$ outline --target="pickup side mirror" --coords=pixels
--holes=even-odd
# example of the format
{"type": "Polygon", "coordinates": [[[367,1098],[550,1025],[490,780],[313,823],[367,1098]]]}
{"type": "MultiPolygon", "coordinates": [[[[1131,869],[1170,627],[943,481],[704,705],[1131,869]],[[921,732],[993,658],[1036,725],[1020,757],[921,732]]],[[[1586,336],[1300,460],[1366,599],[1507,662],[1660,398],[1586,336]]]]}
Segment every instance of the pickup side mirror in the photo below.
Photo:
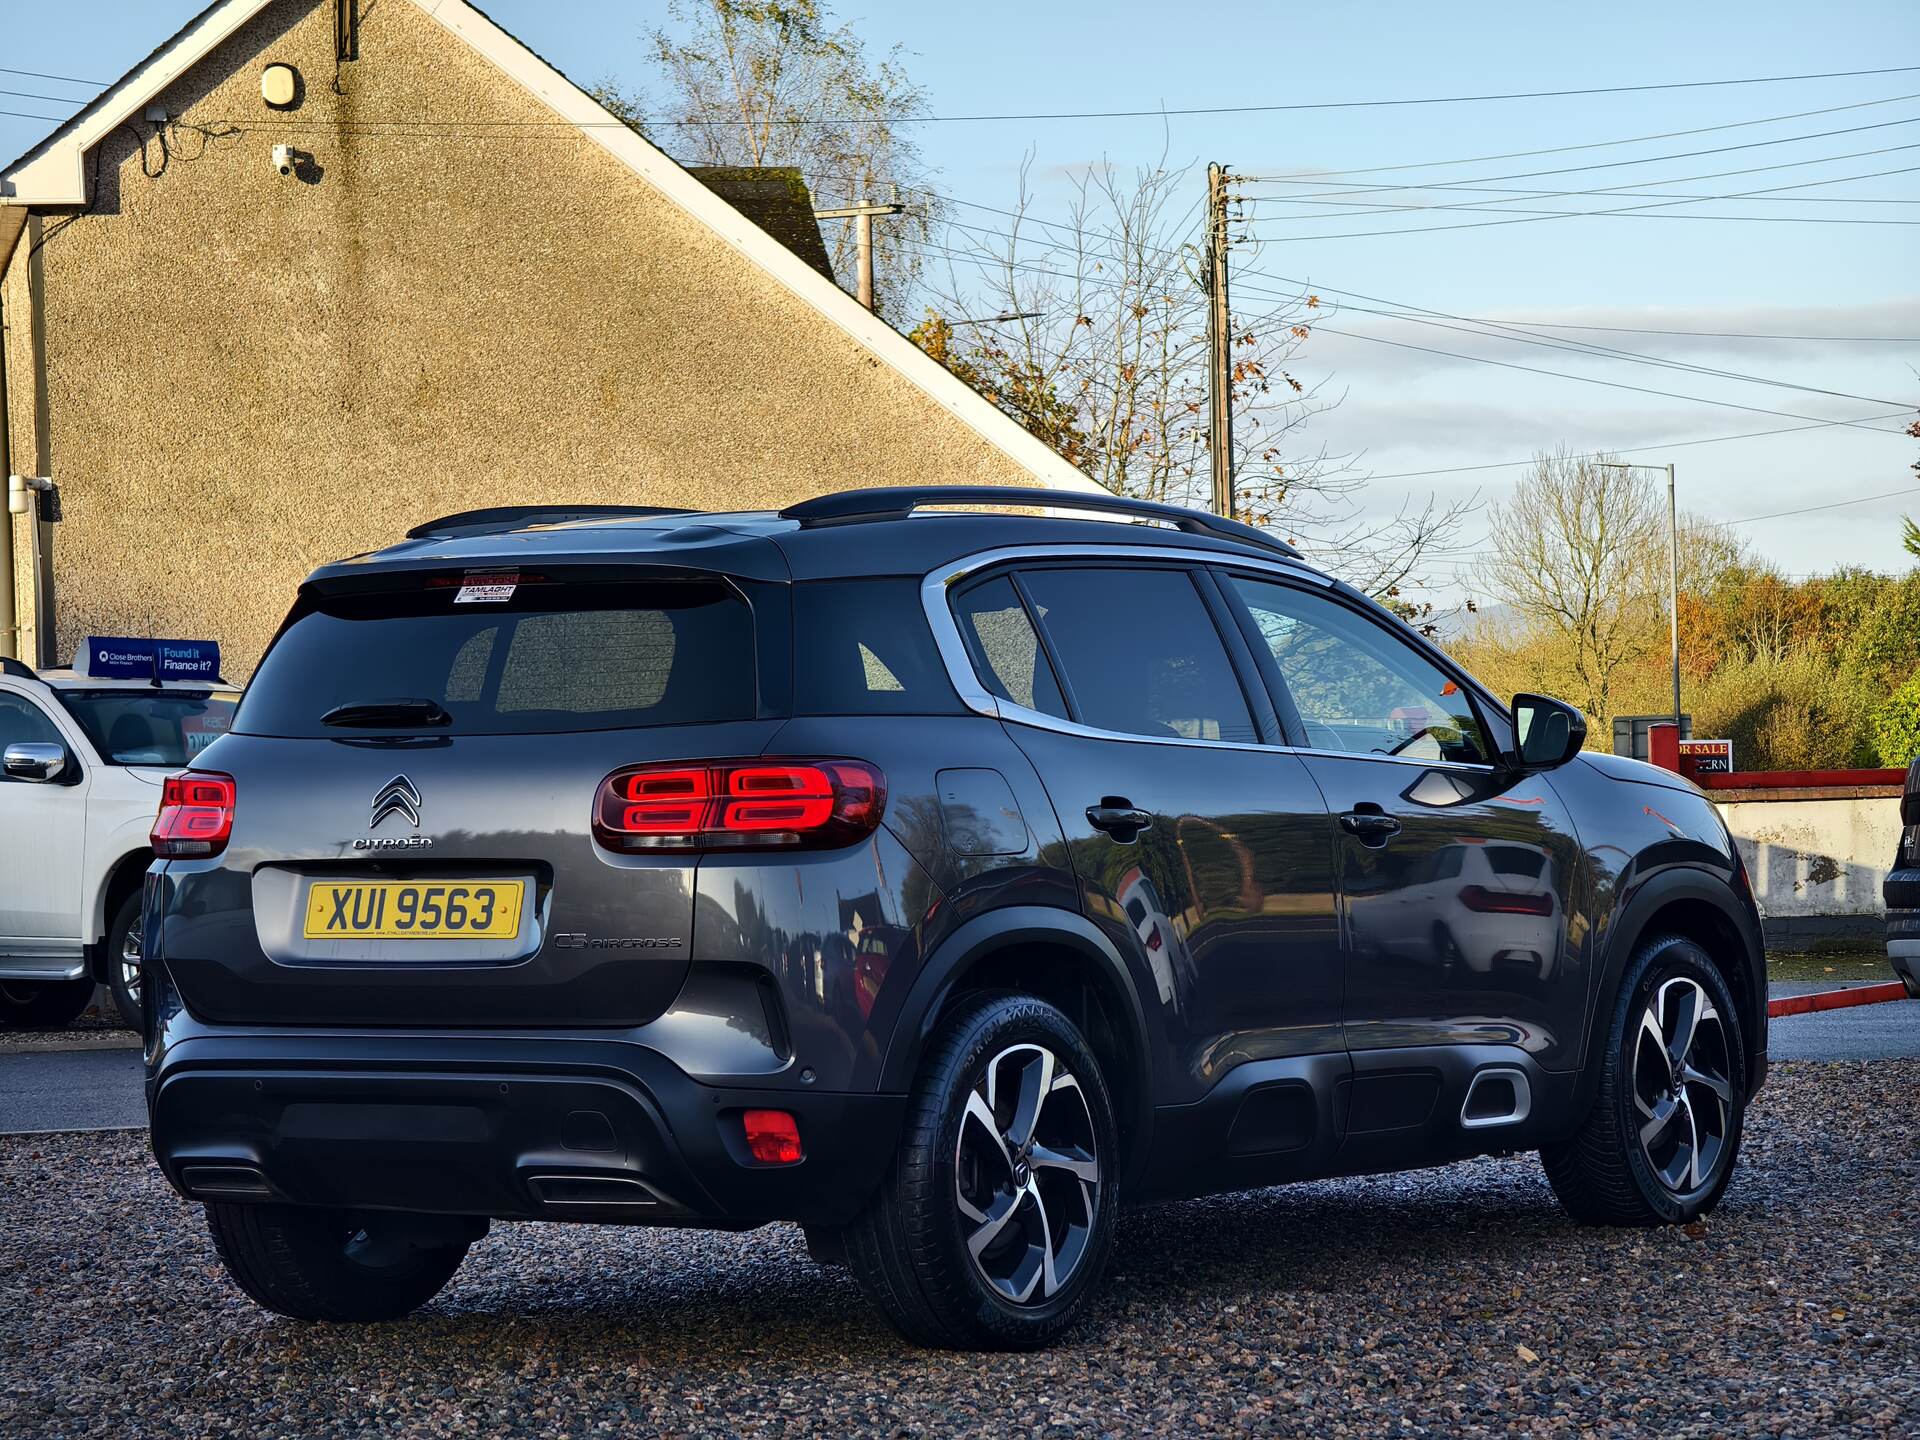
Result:
{"type": "Polygon", "coordinates": [[[50,782],[58,780],[67,769],[67,753],[62,745],[45,743],[19,742],[6,746],[0,765],[9,779],[38,782],[50,782]]]}
{"type": "Polygon", "coordinates": [[[1561,701],[1543,695],[1523,693],[1516,696],[1511,707],[1516,750],[1511,759],[1518,769],[1528,771],[1550,770],[1564,764],[1580,752],[1587,734],[1586,719],[1577,709],[1561,701]]]}

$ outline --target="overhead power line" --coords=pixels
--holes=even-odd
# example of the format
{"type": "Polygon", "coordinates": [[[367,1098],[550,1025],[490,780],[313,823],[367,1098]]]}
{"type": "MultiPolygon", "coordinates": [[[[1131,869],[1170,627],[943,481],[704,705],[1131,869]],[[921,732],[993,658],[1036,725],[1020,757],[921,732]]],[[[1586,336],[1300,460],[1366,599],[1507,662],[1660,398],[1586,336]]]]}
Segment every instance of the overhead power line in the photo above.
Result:
{"type": "MultiPolygon", "coordinates": [[[[902,123],[935,123],[1112,119],[1302,112],[1306,111],[1477,103],[1740,86],[1920,72],[1920,65],[1845,71],[1649,83],[1556,90],[1245,105],[1139,109],[1108,111],[984,113],[903,117],[902,123]]],[[[672,121],[649,118],[645,123],[700,127],[759,124],[828,125],[866,122],[848,118],[795,118],[754,121],[738,118],[672,121]]]]}
{"type": "MultiPolygon", "coordinates": [[[[1673,370],[1880,405],[1898,404],[1893,400],[1852,394],[1765,376],[1633,352],[1593,342],[1532,333],[1517,325],[1481,321],[1403,301],[1322,285],[1318,292],[1399,307],[1396,312],[1340,302],[1340,310],[1372,314],[1461,333],[1560,350],[1601,359],[1673,370]]],[[[1298,292],[1315,289],[1308,281],[1251,268],[1238,271],[1243,292],[1286,300],[1294,297],[1250,282],[1248,278],[1276,280],[1298,292]]],[[[1068,272],[1014,262],[1015,269],[1096,286],[1113,287],[1116,282],[1097,277],[1077,277],[1068,272]]],[[[983,256],[978,259],[942,246],[924,246],[986,269],[1005,268],[1005,261],[983,256]]],[[[950,228],[1002,241],[1013,238],[1004,232],[949,221],[950,228]]],[[[1328,328],[1310,320],[1303,322],[1291,315],[1275,323],[1275,327],[1307,322],[1310,328],[1328,328]]],[[[1260,333],[1260,322],[1254,322],[1254,333],[1260,333]]],[[[1170,257],[1176,252],[1155,251],[1170,257]]]]}
{"type": "Polygon", "coordinates": [[[8,89],[0,89],[0,95],[18,98],[35,99],[56,103],[79,105],[87,103],[81,99],[49,95],[33,92],[26,92],[8,89]]]}
{"type": "MultiPolygon", "coordinates": [[[[991,112],[897,117],[889,123],[908,124],[1165,118],[1206,115],[1230,115],[1493,102],[1758,85],[1901,74],[1920,72],[1920,65],[1830,72],[1663,82],[1553,90],[1242,105],[1061,112],[991,112]]],[[[704,128],[771,125],[803,127],[871,124],[867,117],[789,117],[681,119],[649,115],[639,123],[660,128],[704,128]]],[[[365,125],[439,123],[456,128],[466,125],[544,126],[553,125],[576,127],[581,123],[568,119],[419,122],[409,118],[386,120],[368,118],[356,122],[365,125]]],[[[1806,116],[1853,107],[1841,106],[1798,113],[1806,116]]],[[[590,125],[625,125],[624,121],[611,119],[590,125]]],[[[282,130],[300,122],[277,122],[282,130]]]]}
{"type": "MultiPolygon", "coordinates": [[[[1526,187],[1487,186],[1455,181],[1413,182],[1393,189],[1406,193],[1419,194],[1438,192],[1477,194],[1533,200],[1600,194],[1629,198],[1684,199],[1706,198],[1687,192],[1652,191],[1638,188],[1639,182],[1628,185],[1560,190],[1526,187]]],[[[1262,203],[1314,204],[1319,203],[1355,206],[1396,204],[1401,208],[1411,207],[1414,203],[1340,199],[1334,194],[1309,192],[1294,196],[1264,195],[1255,198],[1262,203]]],[[[1776,203],[1845,205],[1920,205],[1920,197],[1828,197],[1784,197],[1776,203]]],[[[1302,181],[1295,184],[1339,183],[1335,182],[1302,181]]],[[[1507,203],[1495,199],[1488,204],[1507,203]]]]}
{"type": "MultiPolygon", "coordinates": [[[[1920,219],[1895,217],[1812,215],[1746,215],[1683,213],[1642,213],[1631,210],[1590,211],[1522,208],[1504,201],[1500,209],[1489,211],[1472,204],[1398,205],[1385,208],[1402,212],[1465,212],[1508,215],[1530,218],[1597,218],[1657,220],[1661,221],[1852,226],[1910,226],[1920,224],[1920,219]]],[[[1329,219],[1351,219],[1350,215],[1334,214],[1287,215],[1283,219],[1290,224],[1329,219]]],[[[1368,236],[1412,233],[1385,229],[1365,232],[1368,236]]],[[[1699,200],[1750,198],[1742,197],[1692,197],[1680,203],[1695,203],[1699,200]]],[[[1286,241],[1319,238],[1305,235],[1278,237],[1286,241]]],[[[1362,214],[1381,213],[1370,209],[1362,214]]],[[[1276,238],[1262,234],[1258,239],[1276,238]]],[[[1433,228],[1475,228],[1470,226],[1433,228]]]]}
{"type": "Polygon", "coordinates": [[[1802,515],[1835,508],[1840,508],[1898,497],[1920,491],[1920,486],[1910,486],[1874,495],[1858,497],[1788,510],[1773,512],[1713,523],[1723,526],[1757,523],[1763,521],[1802,515]]]}
{"type": "MultiPolygon", "coordinates": [[[[1436,225],[1300,236],[1260,236],[1262,242],[1289,243],[1350,238],[1374,238],[1544,222],[1562,218],[1599,218],[1634,215],[1640,212],[1668,209],[1676,206],[1808,188],[1912,172],[1916,167],[1906,167],[1778,186],[1762,187],[1746,192],[1704,196],[1694,200],[1660,201],[1591,211],[1553,212],[1543,215],[1522,215],[1436,225]]],[[[1920,149],[1920,142],[1879,149],[1757,167],[1722,173],[1731,175],[1792,168],[1834,160],[1920,149]]],[[[1714,217],[1750,221],[1763,217],[1714,217]]],[[[1714,176],[1686,177],[1688,179],[1721,178],[1714,176]]]]}
{"type": "MultiPolygon", "coordinates": [[[[1911,486],[1871,495],[1854,497],[1757,515],[1717,521],[1697,514],[1693,518],[1712,528],[1724,528],[1804,515],[1876,502],[1920,492],[1920,486],[1911,486]]],[[[1498,552],[1492,545],[1478,545],[1442,552],[1442,566],[1458,581],[1480,568],[1472,562],[1498,552]]],[[[1570,459],[1595,458],[1600,455],[1626,452],[1596,452],[1592,455],[1564,457],[1570,459]]],[[[1650,446],[1642,449],[1662,448],[1650,446]]]]}
{"type": "Polygon", "coordinates": [[[104,89],[110,82],[87,80],[35,71],[5,67],[0,67],[0,74],[7,74],[93,87],[97,89],[104,89]]]}
{"type": "MultiPolygon", "coordinates": [[[[1783,145],[1920,123],[1920,116],[1894,120],[1729,145],[1581,165],[1487,176],[1476,176],[1450,182],[1456,184],[1477,184],[1636,166],[1783,145]]],[[[1331,192],[1335,196],[1357,195],[1436,187],[1414,183],[1349,187],[1331,192]]],[[[1260,177],[1245,177],[1257,181],[1260,177]]]]}
{"type": "MultiPolygon", "coordinates": [[[[1566,457],[1572,459],[1588,459],[1658,450],[1662,451],[1733,442],[1827,429],[1858,422],[1824,420],[1812,423],[1679,441],[1660,441],[1638,446],[1615,447],[1604,451],[1583,452],[1566,457]]],[[[1369,481],[1400,480],[1521,468],[1536,464],[1536,456],[1524,459],[1501,462],[1491,462],[1371,475],[1369,481]]],[[[1867,421],[1903,418],[1911,414],[1911,409],[1860,418],[1867,421]]]]}
{"type": "MultiPolygon", "coordinates": [[[[1667,359],[1576,340],[1564,340],[1549,336],[1538,336],[1519,327],[1474,328],[1482,323],[1449,324],[1445,321],[1458,318],[1434,310],[1419,314],[1394,312],[1342,302],[1338,313],[1363,313],[1423,325],[1465,335],[1533,345],[1597,359],[1629,363],[1766,386],[1868,404],[1898,406],[1903,402],[1883,397],[1871,397],[1717,367],[1667,359]]],[[[1307,323],[1312,328],[1311,322],[1284,320],[1280,324],[1307,323]]]]}
{"type": "MultiPolygon", "coordinates": [[[[1460,360],[1496,366],[1554,378],[1565,379],[1661,397],[1798,420],[1823,420],[1818,417],[1667,391],[1589,376],[1545,369],[1492,358],[1439,349],[1362,333],[1336,329],[1325,325],[1315,325],[1314,331],[1460,360]]],[[[1871,417],[1857,419],[1825,420],[1821,422],[1891,434],[1899,432],[1883,430],[1869,423],[1871,417]]]]}
{"type": "Polygon", "coordinates": [[[1565,329],[1702,338],[1804,342],[1920,344],[1920,336],[1873,336],[1772,332],[1735,332],[1554,322],[1534,319],[1513,320],[1480,318],[1478,323],[1523,325],[1549,329],[1565,329]]]}
{"type": "Polygon", "coordinates": [[[1622,146],[1751,127],[1920,99],[1919,92],[1880,99],[1692,128],[1608,140],[1449,159],[1326,170],[1313,170],[1241,177],[1269,183],[1315,180],[1333,182],[1341,177],[1486,163],[1622,146]]]}

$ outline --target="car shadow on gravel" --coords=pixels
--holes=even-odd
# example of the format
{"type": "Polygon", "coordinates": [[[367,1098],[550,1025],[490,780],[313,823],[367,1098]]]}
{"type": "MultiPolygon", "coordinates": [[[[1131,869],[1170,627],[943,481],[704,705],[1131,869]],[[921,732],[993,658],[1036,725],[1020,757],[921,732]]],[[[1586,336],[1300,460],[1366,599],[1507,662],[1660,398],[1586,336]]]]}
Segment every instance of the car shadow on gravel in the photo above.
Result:
{"type": "Polygon", "coordinates": [[[408,1321],[360,1328],[302,1324],[265,1315],[226,1282],[197,1211],[167,1190],[138,1136],[40,1136],[0,1142],[0,1434],[643,1433],[907,1434],[1389,1430],[1743,1434],[1920,1433],[1920,1257],[1887,1217],[1920,1210],[1920,1062],[1783,1066],[1756,1108],[1736,1181],[1710,1221],[1681,1229],[1598,1231],[1565,1220],[1531,1155],[1412,1174],[1326,1182],[1144,1209],[1124,1216],[1110,1273],[1088,1324],[1049,1351],[1007,1356],[914,1351],[885,1329],[844,1272],[815,1265],[791,1225],[740,1234],[541,1224],[499,1225],[435,1302],[408,1321]]]}
{"type": "MultiPolygon", "coordinates": [[[[1384,1279],[1404,1280],[1412,1256],[1428,1271],[1458,1263],[1521,1275],[1569,1244],[1587,1251],[1639,1246],[1651,1232],[1591,1230],[1574,1224],[1558,1205],[1533,1154],[1465,1162],[1424,1171],[1293,1185],[1130,1210],[1123,1218],[1105,1286],[1108,1293],[1072,1343],[1100,1344],[1121,1315],[1114,1304],[1201,1307],[1250,1290],[1330,1296],[1375,1291],[1384,1279]]],[[[556,1343],[589,1336],[609,1356],[625,1354],[679,1367],[726,1366],[742,1344],[768,1356],[885,1349],[916,1355],[874,1316],[847,1272],[813,1262],[797,1227],[776,1224],[746,1233],[659,1231],[638,1227],[519,1224],[498,1226],[473,1252],[447,1292],[410,1324],[466,1343],[534,1322],[556,1343]]],[[[1738,1175],[1713,1223],[1764,1222],[1768,1203],[1808,1204],[1815,1182],[1776,1192],[1765,1205],[1750,1195],[1752,1175],[1738,1175]]]]}

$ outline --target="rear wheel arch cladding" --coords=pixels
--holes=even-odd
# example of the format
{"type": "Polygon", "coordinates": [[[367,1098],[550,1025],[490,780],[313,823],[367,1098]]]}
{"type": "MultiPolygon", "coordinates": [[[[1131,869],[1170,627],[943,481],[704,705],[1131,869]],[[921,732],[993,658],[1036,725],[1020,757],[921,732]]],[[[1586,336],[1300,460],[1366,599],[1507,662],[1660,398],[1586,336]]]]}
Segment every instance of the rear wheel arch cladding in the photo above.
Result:
{"type": "Polygon", "coordinates": [[[881,1088],[897,1092],[910,1087],[928,1042],[944,1018],[965,996],[992,989],[1030,994],[1059,1008],[1080,1030],[1099,1061],[1114,1103],[1125,1177],[1132,1181],[1145,1157],[1151,1132],[1154,1090],[1151,1039],[1136,989],[1119,955],[1090,922],[1073,911],[1014,907],[978,916],[962,925],[927,961],[901,1012],[882,1067],[881,1088]]]}

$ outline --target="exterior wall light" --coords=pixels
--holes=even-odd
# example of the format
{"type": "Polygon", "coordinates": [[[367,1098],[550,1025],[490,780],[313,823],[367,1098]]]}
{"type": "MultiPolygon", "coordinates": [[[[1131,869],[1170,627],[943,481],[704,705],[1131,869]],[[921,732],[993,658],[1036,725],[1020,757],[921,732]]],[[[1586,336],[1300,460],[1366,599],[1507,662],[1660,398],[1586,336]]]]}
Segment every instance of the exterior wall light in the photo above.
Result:
{"type": "Polygon", "coordinates": [[[276,63],[269,65],[263,70],[261,78],[261,92],[263,101],[272,108],[289,108],[295,103],[298,93],[298,76],[291,66],[276,63]]]}

